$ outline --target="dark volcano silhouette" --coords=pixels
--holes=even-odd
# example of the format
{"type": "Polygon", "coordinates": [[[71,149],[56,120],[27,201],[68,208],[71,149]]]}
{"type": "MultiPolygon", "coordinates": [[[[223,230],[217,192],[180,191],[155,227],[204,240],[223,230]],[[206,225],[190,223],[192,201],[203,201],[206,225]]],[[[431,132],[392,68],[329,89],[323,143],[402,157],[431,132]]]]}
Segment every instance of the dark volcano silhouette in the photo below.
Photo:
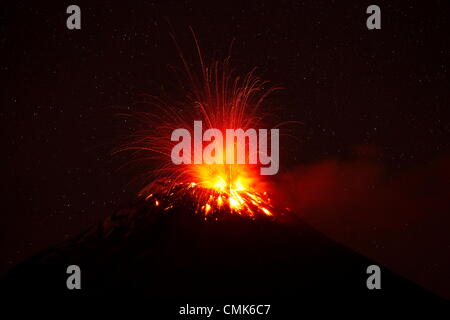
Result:
{"type": "Polygon", "coordinates": [[[296,306],[296,302],[317,299],[324,302],[328,299],[352,301],[431,301],[438,298],[412,283],[382,267],[381,290],[368,290],[366,286],[366,268],[374,262],[334,242],[301,221],[292,219],[288,223],[262,217],[254,219],[233,215],[224,216],[217,220],[211,219],[205,220],[204,216],[193,213],[193,203],[181,202],[168,211],[141,201],[129,208],[120,211],[73,239],[39,254],[22,263],[8,273],[1,283],[2,290],[14,294],[37,296],[112,296],[119,297],[142,296],[181,302],[198,301],[211,301],[216,303],[236,301],[240,303],[250,300],[257,303],[286,303],[285,311],[296,306]],[[82,273],[82,290],[71,290],[66,289],[66,267],[73,264],[79,265],[82,273]]]}

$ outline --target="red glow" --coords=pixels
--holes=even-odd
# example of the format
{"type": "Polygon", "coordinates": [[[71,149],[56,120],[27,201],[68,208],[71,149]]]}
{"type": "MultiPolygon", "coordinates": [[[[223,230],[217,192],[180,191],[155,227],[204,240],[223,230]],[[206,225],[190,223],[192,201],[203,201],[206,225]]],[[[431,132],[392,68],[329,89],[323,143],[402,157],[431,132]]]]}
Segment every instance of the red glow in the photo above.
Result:
{"type": "MultiPolygon", "coordinates": [[[[226,129],[236,129],[263,128],[263,114],[260,109],[266,97],[276,89],[254,75],[254,70],[242,77],[235,74],[230,68],[228,58],[222,63],[216,62],[208,66],[204,64],[199,46],[196,41],[201,72],[199,77],[194,74],[181,53],[187,79],[190,87],[185,93],[183,102],[173,106],[151,95],[147,101],[156,111],[149,113],[138,113],[134,116],[148,128],[137,135],[122,150],[132,150],[145,155],[145,159],[155,161],[160,165],[158,169],[149,169],[145,176],[150,181],[163,178],[168,186],[166,191],[169,195],[175,186],[187,192],[194,192],[198,201],[198,211],[207,215],[225,208],[230,212],[253,216],[259,214],[269,216],[273,215],[270,199],[264,189],[261,189],[262,182],[257,165],[227,164],[190,164],[174,165],[171,160],[171,151],[174,144],[170,139],[172,130],[179,128],[191,128],[194,120],[202,120],[205,129],[218,128],[223,134],[226,129]]],[[[155,197],[152,190],[152,181],[139,193],[147,199],[155,197]]],[[[171,206],[170,202],[163,204],[159,199],[152,199],[156,206],[161,205],[171,206]]]]}

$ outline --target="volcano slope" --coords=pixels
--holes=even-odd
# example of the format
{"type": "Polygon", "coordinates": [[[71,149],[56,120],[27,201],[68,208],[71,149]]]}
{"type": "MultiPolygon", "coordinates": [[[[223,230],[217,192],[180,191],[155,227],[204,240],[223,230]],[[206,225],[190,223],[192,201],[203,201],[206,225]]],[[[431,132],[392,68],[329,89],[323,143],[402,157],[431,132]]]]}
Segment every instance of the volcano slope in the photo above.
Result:
{"type": "Polygon", "coordinates": [[[50,297],[70,297],[74,295],[92,297],[149,297],[149,301],[166,300],[183,303],[199,301],[215,303],[283,303],[288,308],[299,302],[336,300],[377,302],[388,301],[435,301],[439,298],[381,266],[381,290],[368,290],[366,284],[367,277],[366,268],[374,262],[333,241],[301,221],[292,217],[285,219],[261,216],[254,218],[229,213],[205,218],[204,214],[195,214],[195,203],[189,198],[178,201],[166,211],[163,205],[151,204],[142,199],[125,209],[119,211],[75,238],[43,252],[16,266],[1,281],[1,291],[11,296],[50,297]],[[68,290],[66,286],[66,270],[69,265],[78,265],[81,269],[81,290],[68,290]]]}

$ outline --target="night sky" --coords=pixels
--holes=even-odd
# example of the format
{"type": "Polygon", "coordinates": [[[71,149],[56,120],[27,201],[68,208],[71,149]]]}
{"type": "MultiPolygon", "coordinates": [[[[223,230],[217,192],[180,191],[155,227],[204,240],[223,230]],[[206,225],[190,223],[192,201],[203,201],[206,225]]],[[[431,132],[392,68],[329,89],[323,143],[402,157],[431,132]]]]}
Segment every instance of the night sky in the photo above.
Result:
{"type": "Polygon", "coordinates": [[[303,122],[295,132],[297,139],[281,146],[282,165],[279,180],[294,183],[295,189],[285,199],[308,222],[331,237],[390,266],[396,271],[449,298],[450,238],[447,234],[450,221],[450,101],[449,70],[450,48],[449,31],[450,3],[446,1],[422,1],[420,5],[398,1],[372,1],[344,2],[316,1],[241,1],[237,2],[145,1],[100,2],[85,1],[50,3],[13,1],[1,4],[1,66],[2,208],[0,216],[0,275],[36,252],[76,235],[133,200],[140,186],[132,181],[140,169],[126,167],[127,155],[111,155],[113,151],[134,128],[116,113],[144,110],[137,102],[142,93],[175,97],[181,93],[170,66],[180,67],[181,63],[170,34],[174,35],[187,58],[195,62],[195,50],[189,27],[193,27],[206,59],[225,59],[233,40],[231,55],[234,68],[242,75],[257,66],[257,75],[285,88],[269,99],[282,119],[303,122]],[[366,7],[372,4],[380,5],[382,15],[382,30],[369,31],[366,27],[366,7]],[[68,30],[66,9],[72,3],[81,7],[81,30],[68,30]],[[292,181],[294,176],[317,192],[306,197],[322,199],[292,203],[296,192],[303,188],[292,181]],[[336,194],[350,192],[354,195],[337,204],[336,194]],[[333,183],[324,187],[316,182],[324,179],[333,183]],[[360,189],[376,191],[357,193],[360,189]]]}

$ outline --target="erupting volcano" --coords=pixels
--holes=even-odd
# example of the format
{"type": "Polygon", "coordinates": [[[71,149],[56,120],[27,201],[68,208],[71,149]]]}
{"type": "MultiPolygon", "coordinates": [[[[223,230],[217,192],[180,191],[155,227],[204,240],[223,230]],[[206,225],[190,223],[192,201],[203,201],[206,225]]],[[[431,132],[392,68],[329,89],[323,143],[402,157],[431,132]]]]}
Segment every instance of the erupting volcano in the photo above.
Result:
{"type": "Polygon", "coordinates": [[[195,212],[210,216],[223,213],[253,216],[264,215],[273,216],[273,206],[266,189],[267,182],[260,175],[277,173],[279,164],[278,129],[272,128],[269,154],[267,129],[263,129],[270,118],[269,107],[264,105],[266,97],[279,88],[271,86],[254,75],[254,70],[244,76],[235,75],[227,59],[222,63],[217,62],[205,66],[199,44],[195,40],[201,71],[198,75],[192,71],[180,50],[180,57],[183,62],[188,88],[184,95],[184,101],[173,105],[153,96],[147,96],[146,102],[153,111],[124,115],[139,121],[144,129],[135,134],[118,151],[133,151],[133,158],[149,169],[143,175],[145,186],[138,195],[151,204],[169,210],[178,197],[187,192],[195,197],[197,204],[195,212]],[[175,134],[176,130],[188,135],[189,141],[183,141],[175,145],[174,141],[179,141],[181,134],[175,134]],[[188,128],[192,127],[194,122],[194,141],[192,149],[188,128]],[[205,124],[205,133],[198,132],[197,123],[205,124]],[[223,136],[227,137],[225,142],[223,136]]]}
{"type": "MultiPolygon", "coordinates": [[[[40,296],[78,293],[66,289],[66,269],[68,265],[79,265],[83,274],[81,294],[110,295],[123,297],[138,294],[185,303],[200,299],[208,299],[214,303],[236,301],[242,303],[250,298],[257,303],[282,303],[275,313],[298,311],[298,300],[331,298],[364,299],[431,298],[424,291],[387,270],[383,270],[383,290],[374,293],[366,288],[366,270],[372,261],[332,241],[303,222],[288,209],[275,206],[268,192],[267,181],[260,169],[277,161],[277,146],[273,144],[276,134],[271,137],[270,152],[263,128],[276,128],[285,123],[271,125],[268,112],[264,109],[267,96],[277,89],[256,77],[253,71],[241,78],[230,69],[228,61],[205,66],[198,44],[197,46],[201,70],[199,78],[194,74],[181,53],[189,86],[181,102],[172,104],[150,95],[145,100],[151,107],[151,111],[125,115],[141,122],[142,128],[116,152],[132,151],[132,161],[137,161],[146,169],[141,178],[143,185],[137,198],[128,208],[122,209],[77,237],[33,257],[12,270],[3,281],[3,287],[8,292],[36,294],[40,296]],[[174,149],[179,140],[170,138],[175,129],[191,128],[194,121],[202,121],[206,130],[217,130],[207,138],[196,136],[194,127],[194,145],[191,150],[187,143],[181,149],[174,149]],[[233,138],[232,143],[219,143],[220,136],[225,136],[228,129],[242,129],[243,136],[233,138]],[[252,129],[259,132],[257,149],[252,142],[252,129]],[[199,161],[209,156],[215,161],[199,161]]],[[[173,314],[174,309],[166,309],[166,313],[173,314]]]]}

